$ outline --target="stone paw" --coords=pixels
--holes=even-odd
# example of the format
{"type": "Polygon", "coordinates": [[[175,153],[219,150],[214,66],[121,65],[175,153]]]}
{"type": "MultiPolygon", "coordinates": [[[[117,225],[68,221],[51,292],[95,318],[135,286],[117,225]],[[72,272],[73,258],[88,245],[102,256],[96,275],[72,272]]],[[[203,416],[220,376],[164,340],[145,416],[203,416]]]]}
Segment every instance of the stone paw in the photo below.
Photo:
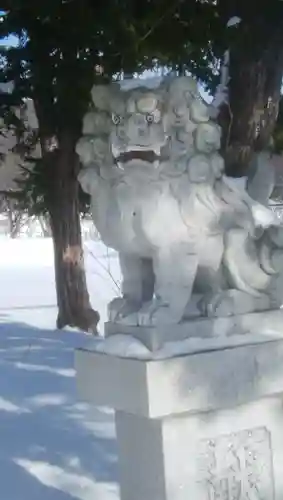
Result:
{"type": "Polygon", "coordinates": [[[138,326],[154,326],[171,325],[179,323],[182,317],[181,313],[172,311],[170,307],[163,304],[158,300],[156,299],[151,302],[146,303],[138,312],[138,326]]]}
{"type": "Polygon", "coordinates": [[[117,322],[125,324],[133,324],[133,322],[137,322],[137,317],[135,320],[134,318],[140,306],[136,303],[130,301],[125,298],[121,297],[116,297],[118,298],[113,299],[108,306],[108,317],[109,321],[113,322],[117,322]],[[127,318],[130,318],[128,323],[127,318]]]}
{"type": "Polygon", "coordinates": [[[202,311],[205,316],[210,317],[226,317],[230,316],[234,314],[233,299],[228,292],[224,291],[225,292],[220,292],[203,297],[200,306],[202,311]]]}
{"type": "Polygon", "coordinates": [[[137,317],[138,315],[138,325],[141,326],[153,326],[153,317],[156,312],[160,306],[159,302],[157,300],[153,300],[153,301],[145,303],[142,307],[138,312],[137,317]]]}

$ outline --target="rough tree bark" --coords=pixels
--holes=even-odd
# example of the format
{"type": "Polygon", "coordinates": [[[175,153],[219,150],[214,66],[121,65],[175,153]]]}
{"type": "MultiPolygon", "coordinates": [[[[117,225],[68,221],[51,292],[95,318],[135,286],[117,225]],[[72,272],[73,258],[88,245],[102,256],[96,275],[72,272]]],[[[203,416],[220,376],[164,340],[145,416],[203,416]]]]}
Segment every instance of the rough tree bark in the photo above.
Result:
{"type": "MultiPolygon", "coordinates": [[[[81,124],[77,117],[65,116],[60,124],[56,123],[56,106],[54,109],[54,99],[51,81],[43,78],[41,70],[50,64],[48,51],[36,53],[38,59],[34,63],[34,104],[39,127],[39,136],[41,148],[45,189],[45,200],[49,217],[54,249],[54,259],[56,290],[58,310],[57,326],[60,330],[66,326],[76,327],[85,331],[97,333],[97,325],[100,318],[98,312],[92,309],[86,283],[80,221],[77,174],[79,169],[79,160],[75,151],[76,143],[80,136],[81,124]]],[[[71,103],[67,103],[66,109],[72,109],[71,103]]]]}
{"type": "MultiPolygon", "coordinates": [[[[269,144],[276,121],[278,113],[283,67],[283,26],[272,22],[262,15],[258,15],[256,8],[254,13],[243,12],[243,19],[238,29],[237,39],[231,44],[230,53],[230,73],[229,90],[230,110],[223,109],[220,115],[220,123],[224,129],[223,142],[223,151],[226,161],[226,171],[229,176],[240,177],[245,175],[252,159],[254,152],[265,149],[269,144]]],[[[246,9],[250,8],[249,2],[246,2],[246,9]]]]}
{"type": "Polygon", "coordinates": [[[78,188],[77,175],[79,166],[75,148],[77,137],[73,134],[66,132],[60,138],[56,154],[51,156],[54,165],[49,165],[49,172],[52,178],[49,184],[51,189],[48,198],[48,208],[54,246],[54,256],[56,287],[58,308],[57,327],[61,329],[66,326],[74,326],[86,331],[96,333],[99,316],[98,312],[92,309],[87,288],[82,245],[79,211],[78,188]]]}

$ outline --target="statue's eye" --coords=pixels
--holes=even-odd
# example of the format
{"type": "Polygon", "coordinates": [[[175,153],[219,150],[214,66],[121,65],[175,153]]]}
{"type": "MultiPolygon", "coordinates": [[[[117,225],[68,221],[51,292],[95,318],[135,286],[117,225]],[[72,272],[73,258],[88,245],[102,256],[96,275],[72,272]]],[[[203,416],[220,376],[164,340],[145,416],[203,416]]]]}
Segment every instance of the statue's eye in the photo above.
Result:
{"type": "Polygon", "coordinates": [[[150,124],[154,122],[154,115],[152,114],[147,114],[146,117],[147,124],[148,123],[150,124]]]}
{"type": "Polygon", "coordinates": [[[113,121],[114,125],[118,125],[120,124],[122,120],[120,116],[115,114],[112,114],[112,123],[113,121]]]}

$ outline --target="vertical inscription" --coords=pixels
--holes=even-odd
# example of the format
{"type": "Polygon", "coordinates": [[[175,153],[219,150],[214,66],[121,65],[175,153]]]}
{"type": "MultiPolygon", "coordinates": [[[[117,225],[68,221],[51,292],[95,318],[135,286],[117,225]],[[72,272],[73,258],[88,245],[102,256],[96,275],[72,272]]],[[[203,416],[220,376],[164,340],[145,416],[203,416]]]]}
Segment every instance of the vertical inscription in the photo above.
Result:
{"type": "Polygon", "coordinates": [[[273,475],[271,445],[270,434],[266,428],[255,428],[257,429],[247,430],[209,440],[201,441],[200,448],[198,469],[200,476],[200,484],[204,493],[203,497],[207,500],[273,500],[274,496],[273,489],[273,475]]]}

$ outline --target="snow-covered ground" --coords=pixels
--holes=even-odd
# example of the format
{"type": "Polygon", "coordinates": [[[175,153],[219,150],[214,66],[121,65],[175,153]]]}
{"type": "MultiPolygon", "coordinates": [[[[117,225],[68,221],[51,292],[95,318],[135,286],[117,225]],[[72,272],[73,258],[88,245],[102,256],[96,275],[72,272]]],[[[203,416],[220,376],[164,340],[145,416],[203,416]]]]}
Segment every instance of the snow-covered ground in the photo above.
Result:
{"type": "MultiPolygon", "coordinates": [[[[46,307],[56,306],[53,259],[53,245],[51,239],[37,238],[31,238],[11,239],[3,237],[0,241],[0,311],[5,308],[46,307]]],[[[87,240],[84,245],[88,287],[93,307],[99,311],[102,317],[102,324],[106,317],[106,305],[108,301],[119,293],[120,283],[120,272],[116,254],[101,243],[87,240]]],[[[56,314],[54,310],[54,323],[56,314]]]]}
{"type": "MultiPolygon", "coordinates": [[[[112,412],[107,409],[94,409],[79,400],[76,392],[73,359],[74,348],[83,344],[87,338],[83,334],[73,331],[58,332],[53,329],[56,316],[53,265],[52,241],[42,239],[22,239],[16,240],[0,239],[0,466],[0,498],[4,500],[110,500],[118,498],[116,461],[116,447],[112,412]]],[[[87,242],[86,263],[88,283],[93,305],[105,316],[106,303],[118,291],[120,275],[116,256],[99,243],[87,242]]]]}

